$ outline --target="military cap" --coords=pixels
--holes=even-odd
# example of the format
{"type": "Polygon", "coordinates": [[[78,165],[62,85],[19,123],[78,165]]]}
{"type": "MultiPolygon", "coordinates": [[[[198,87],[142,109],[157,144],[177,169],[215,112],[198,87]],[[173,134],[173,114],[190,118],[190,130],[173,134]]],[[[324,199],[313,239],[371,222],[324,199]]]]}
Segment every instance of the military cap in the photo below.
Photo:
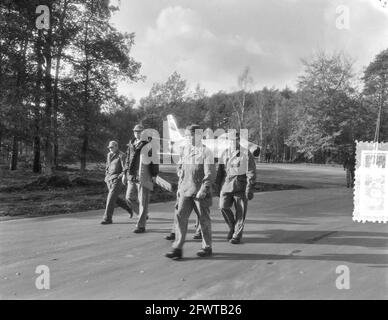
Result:
{"type": "Polygon", "coordinates": [[[117,141],[110,141],[108,145],[108,148],[113,147],[119,146],[118,145],[117,141]]]}
{"type": "Polygon", "coordinates": [[[133,131],[143,131],[144,129],[144,128],[141,124],[137,124],[133,129],[133,131]]]}

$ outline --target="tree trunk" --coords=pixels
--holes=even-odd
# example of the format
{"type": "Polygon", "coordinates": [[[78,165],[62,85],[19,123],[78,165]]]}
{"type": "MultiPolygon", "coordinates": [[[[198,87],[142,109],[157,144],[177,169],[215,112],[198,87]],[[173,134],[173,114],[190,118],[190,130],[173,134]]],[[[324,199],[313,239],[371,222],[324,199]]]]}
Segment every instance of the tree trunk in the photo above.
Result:
{"type": "Polygon", "coordinates": [[[4,155],[2,143],[2,130],[0,126],[0,155],[4,160],[4,155]]]}
{"type": "Polygon", "coordinates": [[[15,170],[17,169],[18,155],[18,139],[14,134],[12,144],[12,153],[10,166],[10,170],[15,170]]]}
{"type": "Polygon", "coordinates": [[[81,154],[80,159],[81,165],[80,169],[82,173],[84,173],[86,169],[86,161],[89,141],[88,132],[88,128],[86,127],[85,126],[84,131],[83,140],[81,150],[81,154]]]}
{"type": "MultiPolygon", "coordinates": [[[[23,105],[21,94],[21,90],[25,89],[25,83],[26,73],[25,66],[26,56],[28,44],[28,38],[23,40],[21,47],[21,54],[22,58],[20,62],[16,67],[17,71],[17,77],[16,86],[17,90],[15,91],[16,95],[15,103],[22,107],[23,105]]],[[[17,170],[18,156],[22,154],[22,151],[20,147],[18,134],[19,136],[22,126],[21,121],[17,121],[17,123],[13,129],[14,129],[12,145],[12,151],[10,169],[13,170],[17,170]]]]}
{"type": "Polygon", "coordinates": [[[64,38],[63,31],[64,21],[66,14],[68,4],[68,0],[64,0],[64,5],[59,22],[58,33],[61,37],[61,42],[58,49],[56,61],[55,74],[53,92],[53,133],[54,155],[54,166],[57,167],[58,165],[58,154],[59,150],[58,139],[58,119],[57,117],[59,104],[58,91],[58,87],[59,73],[62,55],[62,53],[64,46],[64,38]]]}
{"type": "Polygon", "coordinates": [[[33,147],[33,152],[34,156],[33,163],[33,172],[35,173],[39,173],[41,172],[40,155],[40,137],[37,135],[34,136],[33,147]]]}
{"type": "MultiPolygon", "coordinates": [[[[54,128],[53,120],[53,116],[52,89],[52,79],[51,75],[52,61],[52,52],[51,48],[52,44],[52,24],[50,21],[50,26],[47,34],[45,43],[44,52],[46,63],[44,84],[45,90],[45,100],[46,104],[45,113],[45,143],[44,147],[45,155],[45,174],[50,175],[54,173],[55,169],[53,159],[54,161],[53,152],[53,126],[54,128]]],[[[50,6],[50,13],[51,11],[51,4],[50,6]]]]}
{"type": "Polygon", "coordinates": [[[84,88],[83,105],[84,109],[83,112],[84,116],[83,121],[83,130],[81,151],[80,158],[80,169],[81,173],[84,173],[86,169],[86,164],[87,154],[89,143],[89,120],[90,122],[89,115],[89,74],[90,70],[89,53],[88,42],[89,24],[89,20],[85,28],[84,43],[85,65],[85,75],[84,88]]]}
{"type": "Polygon", "coordinates": [[[41,171],[40,143],[41,126],[40,123],[40,109],[41,93],[42,71],[42,67],[43,59],[41,51],[41,36],[42,32],[39,29],[38,39],[36,45],[37,69],[37,76],[35,92],[35,99],[34,104],[35,102],[34,113],[34,136],[33,140],[34,144],[33,149],[34,149],[33,172],[38,173],[42,172],[41,171]]]}

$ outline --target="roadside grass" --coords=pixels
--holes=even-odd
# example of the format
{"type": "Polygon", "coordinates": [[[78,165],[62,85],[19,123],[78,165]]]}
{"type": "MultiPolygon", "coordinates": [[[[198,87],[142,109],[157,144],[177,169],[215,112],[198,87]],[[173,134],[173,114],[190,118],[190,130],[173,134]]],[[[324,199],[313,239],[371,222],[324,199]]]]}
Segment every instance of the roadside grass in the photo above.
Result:
{"type": "MultiPolygon", "coordinates": [[[[74,166],[61,167],[55,176],[50,178],[37,174],[32,173],[30,169],[20,169],[13,171],[8,170],[7,166],[0,166],[0,219],[6,219],[20,217],[34,217],[78,212],[101,209],[105,207],[107,188],[104,182],[104,166],[101,164],[90,164],[84,174],[81,174],[78,169],[74,166]]],[[[257,182],[255,186],[255,192],[299,189],[303,187],[295,185],[273,184],[257,182]]],[[[151,195],[151,203],[159,202],[163,202],[175,200],[175,193],[167,191],[156,185],[151,195]]],[[[161,172],[160,176],[172,183],[177,184],[178,178],[174,172],[161,172]]],[[[120,197],[125,197],[123,193],[120,197]]]]}

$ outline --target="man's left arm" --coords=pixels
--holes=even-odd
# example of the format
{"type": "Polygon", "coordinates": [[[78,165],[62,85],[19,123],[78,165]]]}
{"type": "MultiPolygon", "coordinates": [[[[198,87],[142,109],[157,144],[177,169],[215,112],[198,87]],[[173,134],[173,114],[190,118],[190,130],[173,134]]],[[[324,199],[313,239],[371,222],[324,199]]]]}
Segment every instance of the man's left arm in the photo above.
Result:
{"type": "Polygon", "coordinates": [[[213,170],[215,165],[214,162],[214,158],[212,153],[209,149],[205,148],[204,153],[204,162],[203,166],[204,170],[204,176],[203,178],[201,187],[197,194],[197,198],[202,199],[204,199],[209,193],[210,192],[213,181],[213,170]]]}
{"type": "Polygon", "coordinates": [[[127,173],[129,172],[130,162],[130,156],[131,152],[130,143],[132,142],[129,142],[127,150],[125,154],[125,159],[123,171],[124,171],[124,176],[127,177],[127,173]]]}
{"type": "Polygon", "coordinates": [[[119,156],[121,167],[121,172],[118,177],[120,179],[124,176],[125,172],[125,169],[126,157],[125,153],[121,152],[120,152],[119,156]]]}
{"type": "Polygon", "coordinates": [[[251,152],[249,150],[248,153],[248,165],[246,174],[247,178],[246,195],[249,200],[251,200],[253,197],[254,183],[255,185],[256,179],[256,165],[255,160],[251,152]]]}
{"type": "Polygon", "coordinates": [[[105,182],[107,182],[108,174],[109,167],[110,163],[109,164],[110,160],[109,162],[110,158],[110,153],[108,153],[107,156],[105,170],[105,182]]]}

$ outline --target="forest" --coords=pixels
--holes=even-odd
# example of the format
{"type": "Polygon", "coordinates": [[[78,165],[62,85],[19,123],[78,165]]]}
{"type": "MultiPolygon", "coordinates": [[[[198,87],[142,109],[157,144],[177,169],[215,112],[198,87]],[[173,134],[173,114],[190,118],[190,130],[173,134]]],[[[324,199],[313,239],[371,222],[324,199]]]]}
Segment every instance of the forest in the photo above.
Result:
{"type": "Polygon", "coordinates": [[[379,141],[388,141],[388,49],[381,51],[359,74],[355,69],[351,53],[319,51],[309,58],[300,57],[304,66],[295,88],[255,88],[255,76],[247,65],[236,76],[237,91],[233,92],[221,91],[210,95],[199,83],[194,90],[184,77],[174,70],[164,83],[154,83],[147,96],[137,101],[118,94],[118,84],[125,81],[131,83],[144,80],[148,75],[142,73],[141,62],[131,57],[131,50],[136,44],[136,33],[120,33],[110,22],[111,17],[119,8],[111,5],[110,1],[76,0],[1,0],[0,5],[0,161],[10,171],[22,167],[36,173],[51,175],[62,166],[76,163],[82,173],[88,163],[105,161],[108,141],[117,140],[124,152],[135,123],[162,131],[162,123],[167,114],[174,114],[181,128],[193,122],[210,129],[247,128],[251,141],[261,146],[261,161],[269,151],[273,162],[341,163],[344,155],[356,140],[369,141],[376,139],[376,126],[379,122],[379,141]],[[36,28],[37,5],[46,5],[50,11],[48,28],[36,28]]]}

